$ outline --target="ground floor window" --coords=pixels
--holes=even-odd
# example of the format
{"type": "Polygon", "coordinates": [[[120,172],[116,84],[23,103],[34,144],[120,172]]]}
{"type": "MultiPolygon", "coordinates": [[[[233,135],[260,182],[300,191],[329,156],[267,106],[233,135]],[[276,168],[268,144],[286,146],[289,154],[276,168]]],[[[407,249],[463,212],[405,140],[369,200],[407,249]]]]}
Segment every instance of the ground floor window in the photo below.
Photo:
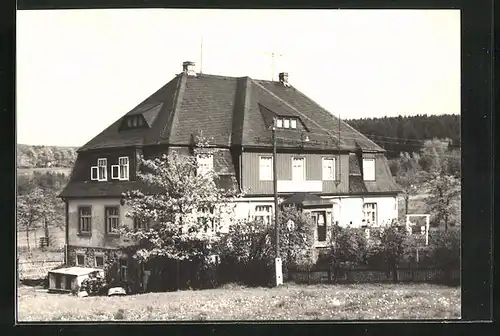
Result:
{"type": "Polygon", "coordinates": [[[375,203],[364,203],[363,208],[363,218],[365,225],[372,226],[377,225],[377,204],[375,203]]]}
{"type": "Polygon", "coordinates": [[[96,255],[95,258],[95,266],[98,267],[103,267],[104,265],[104,256],[100,255],[96,255]]]}
{"type": "Polygon", "coordinates": [[[259,205],[255,207],[254,218],[254,220],[258,221],[262,221],[266,225],[271,223],[272,213],[272,206],[268,205],[259,205]]]}
{"type": "Polygon", "coordinates": [[[324,211],[314,211],[310,214],[312,215],[313,222],[317,229],[317,241],[320,242],[325,242],[326,240],[326,212],[324,211]]]}
{"type": "Polygon", "coordinates": [[[85,264],[85,255],[83,254],[77,254],[76,261],[76,265],[79,266],[84,266],[85,264]]]}

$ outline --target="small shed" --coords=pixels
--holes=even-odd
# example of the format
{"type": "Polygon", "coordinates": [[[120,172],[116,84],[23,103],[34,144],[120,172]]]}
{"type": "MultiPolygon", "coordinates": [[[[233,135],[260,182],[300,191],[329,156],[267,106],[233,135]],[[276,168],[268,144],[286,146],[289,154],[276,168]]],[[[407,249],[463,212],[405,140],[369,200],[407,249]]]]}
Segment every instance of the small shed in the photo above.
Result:
{"type": "Polygon", "coordinates": [[[78,289],[81,285],[83,280],[89,277],[90,274],[95,274],[100,273],[104,277],[104,273],[102,269],[89,268],[83,267],[70,267],[68,268],[64,268],[56,269],[49,271],[48,277],[49,281],[49,291],[54,292],[70,292],[78,289]]]}

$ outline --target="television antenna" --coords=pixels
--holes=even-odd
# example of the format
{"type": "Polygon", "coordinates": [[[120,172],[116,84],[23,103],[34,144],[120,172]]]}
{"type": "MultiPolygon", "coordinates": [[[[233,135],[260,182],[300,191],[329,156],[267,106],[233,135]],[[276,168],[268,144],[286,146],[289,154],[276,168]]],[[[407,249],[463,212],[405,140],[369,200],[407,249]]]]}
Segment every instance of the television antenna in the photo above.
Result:
{"type": "Polygon", "coordinates": [[[271,76],[273,82],[275,79],[275,58],[278,57],[283,57],[284,55],[284,54],[273,51],[269,51],[271,52],[260,52],[263,54],[269,55],[271,58],[271,76]]]}

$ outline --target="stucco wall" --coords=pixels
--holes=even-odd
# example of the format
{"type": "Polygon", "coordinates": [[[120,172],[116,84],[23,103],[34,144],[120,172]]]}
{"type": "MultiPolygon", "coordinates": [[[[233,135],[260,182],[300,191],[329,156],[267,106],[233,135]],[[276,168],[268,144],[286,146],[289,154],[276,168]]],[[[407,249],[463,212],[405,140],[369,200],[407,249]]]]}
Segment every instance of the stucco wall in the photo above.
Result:
{"type": "Polygon", "coordinates": [[[101,198],[99,199],[72,199],[68,200],[69,226],[69,240],[68,245],[87,247],[99,247],[116,248],[122,245],[126,245],[128,242],[119,236],[106,234],[105,227],[105,206],[119,206],[119,222],[133,228],[133,219],[126,217],[127,207],[120,205],[120,199],[116,198],[101,198]],[[92,213],[91,234],[79,234],[79,219],[78,208],[81,206],[92,206],[92,213]]]}

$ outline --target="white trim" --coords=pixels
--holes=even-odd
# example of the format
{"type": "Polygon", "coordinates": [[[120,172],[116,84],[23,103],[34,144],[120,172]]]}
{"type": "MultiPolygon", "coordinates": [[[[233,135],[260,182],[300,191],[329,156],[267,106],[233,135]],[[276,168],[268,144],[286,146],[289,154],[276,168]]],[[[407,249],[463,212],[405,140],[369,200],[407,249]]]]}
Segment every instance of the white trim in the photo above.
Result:
{"type": "Polygon", "coordinates": [[[325,181],[335,181],[336,179],[336,158],[334,157],[322,157],[322,180],[325,181]],[[333,173],[331,178],[328,176],[325,177],[325,161],[328,160],[332,161],[332,167],[333,173]]]}
{"type": "Polygon", "coordinates": [[[292,156],[291,160],[292,176],[292,181],[306,181],[306,175],[307,177],[306,170],[306,158],[303,156],[292,156]],[[302,160],[303,164],[303,178],[301,179],[294,179],[293,166],[294,160],[295,160],[298,159],[302,160]]]}
{"type": "Polygon", "coordinates": [[[273,175],[273,156],[269,155],[259,155],[259,180],[262,181],[272,181],[274,176],[273,175]],[[270,163],[269,170],[270,168],[270,173],[265,175],[270,175],[269,176],[264,176],[264,178],[263,179],[262,172],[262,167],[261,162],[263,158],[270,159],[270,163]]]}
{"type": "Polygon", "coordinates": [[[98,180],[98,167],[96,166],[91,166],[91,180],[98,180]],[[95,170],[95,175],[94,173],[95,170]]]}
{"type": "Polygon", "coordinates": [[[120,166],[118,165],[111,165],[111,178],[114,179],[119,179],[119,172],[120,166]],[[116,175],[113,173],[115,173],[114,169],[116,169],[116,175]]]}
{"type": "Polygon", "coordinates": [[[129,180],[129,170],[130,160],[128,156],[123,156],[125,157],[119,157],[118,160],[118,179],[121,180],[129,180]],[[121,166],[127,167],[126,168],[126,177],[121,177],[121,166]],[[122,165],[121,162],[120,164],[121,159],[126,159],[126,161],[127,163],[122,165]]]}
{"type": "Polygon", "coordinates": [[[376,169],[375,164],[376,166],[375,158],[363,158],[362,162],[363,164],[362,170],[363,174],[363,180],[366,181],[375,181],[376,179],[376,169]],[[372,170],[369,171],[369,174],[367,174],[367,171],[365,163],[367,162],[373,162],[373,166],[372,170]]]}
{"type": "Polygon", "coordinates": [[[98,175],[98,181],[107,181],[107,159],[105,158],[99,158],[97,159],[98,175]],[[100,168],[103,167],[104,167],[104,173],[102,178],[100,178],[100,168]],[[102,163],[104,164],[101,164],[102,163]]]}

